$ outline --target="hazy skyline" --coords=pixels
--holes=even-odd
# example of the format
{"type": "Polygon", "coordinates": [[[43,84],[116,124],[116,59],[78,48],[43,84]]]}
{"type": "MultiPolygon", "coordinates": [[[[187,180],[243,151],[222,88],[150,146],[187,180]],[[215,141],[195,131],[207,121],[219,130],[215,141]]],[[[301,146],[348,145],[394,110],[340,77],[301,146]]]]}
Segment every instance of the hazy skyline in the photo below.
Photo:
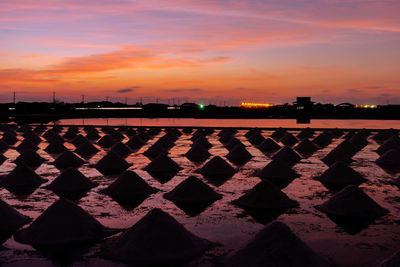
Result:
{"type": "Polygon", "coordinates": [[[13,90],[17,92],[17,100],[50,100],[53,90],[61,101],[79,101],[83,93],[87,101],[104,100],[107,95],[113,100],[123,102],[126,96],[131,102],[142,97],[166,99],[171,98],[202,99],[210,102],[234,104],[244,100],[276,103],[293,102],[296,96],[311,96],[314,101],[328,103],[351,102],[355,104],[400,104],[400,1],[337,0],[329,1],[263,1],[259,0],[215,1],[152,0],[142,1],[112,0],[86,1],[70,0],[0,1],[0,102],[11,102],[13,90]]]}

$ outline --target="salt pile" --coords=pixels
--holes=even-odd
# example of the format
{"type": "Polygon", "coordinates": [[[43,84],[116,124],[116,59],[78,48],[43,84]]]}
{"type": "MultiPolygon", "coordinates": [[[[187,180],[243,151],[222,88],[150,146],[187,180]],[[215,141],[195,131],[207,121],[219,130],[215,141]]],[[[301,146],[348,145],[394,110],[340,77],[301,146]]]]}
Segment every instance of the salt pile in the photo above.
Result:
{"type": "Polygon", "coordinates": [[[101,191],[101,192],[110,196],[116,200],[123,203],[131,203],[135,202],[139,199],[146,198],[150,195],[158,191],[158,190],[150,186],[135,172],[127,170],[123,173],[111,184],[106,188],[101,191]]]}
{"type": "Polygon", "coordinates": [[[297,172],[296,172],[288,165],[284,161],[278,160],[272,160],[271,162],[267,164],[264,168],[257,172],[257,176],[263,179],[269,180],[271,182],[276,186],[281,189],[286,187],[287,186],[296,178],[300,176],[297,172]]]}
{"type": "Polygon", "coordinates": [[[30,218],[26,216],[21,214],[15,209],[7,203],[0,199],[0,213],[1,217],[0,224],[0,245],[5,241],[17,230],[21,227],[26,224],[30,221],[30,218]]]}
{"type": "Polygon", "coordinates": [[[30,168],[23,164],[16,166],[13,170],[0,181],[0,186],[4,187],[9,191],[18,194],[30,194],[38,187],[43,183],[47,182],[47,180],[42,178],[37,174],[30,168]]]}
{"type": "Polygon", "coordinates": [[[63,144],[62,142],[55,142],[51,143],[44,149],[47,153],[54,154],[58,154],[64,152],[68,150],[63,144]]]}
{"type": "Polygon", "coordinates": [[[222,195],[217,193],[209,186],[196,177],[195,176],[191,176],[176,186],[173,190],[169,192],[164,194],[164,198],[175,202],[180,202],[188,204],[202,204],[207,203],[205,204],[211,203],[222,198],[222,195]]]}
{"type": "Polygon", "coordinates": [[[355,185],[349,185],[337,193],[336,193],[327,201],[320,205],[315,206],[316,209],[329,215],[348,218],[357,219],[375,219],[384,215],[388,213],[387,209],[383,208],[359,188],[355,185]]]}
{"type": "Polygon", "coordinates": [[[272,156],[272,159],[277,159],[285,162],[290,166],[294,165],[300,161],[301,160],[301,156],[299,156],[294,150],[287,146],[281,149],[272,156]]]}
{"type": "Polygon", "coordinates": [[[267,138],[261,143],[256,147],[262,152],[265,153],[271,153],[275,152],[280,149],[283,148],[273,140],[271,138],[267,138]]]}
{"type": "Polygon", "coordinates": [[[211,155],[206,148],[199,144],[197,144],[193,146],[186,152],[185,156],[190,160],[194,162],[202,162],[204,161],[211,156],[211,155]]]}
{"type": "Polygon", "coordinates": [[[77,168],[81,166],[86,162],[74,153],[70,151],[65,151],[57,157],[53,163],[58,169],[64,169],[69,167],[73,167],[77,168]]]}
{"type": "Polygon", "coordinates": [[[330,166],[336,162],[340,162],[344,163],[349,164],[353,161],[350,155],[347,153],[341,148],[339,148],[337,147],[330,152],[323,158],[322,159],[323,162],[329,166],[330,166]]]}
{"type": "Polygon", "coordinates": [[[293,134],[287,132],[280,140],[280,142],[281,142],[286,146],[290,146],[290,147],[294,145],[298,142],[298,139],[292,135],[293,134]]]}
{"type": "Polygon", "coordinates": [[[39,167],[44,161],[45,163],[45,159],[43,158],[34,151],[29,149],[27,149],[19,156],[18,156],[14,162],[15,164],[20,165],[22,164],[32,168],[35,169],[39,167]]]}
{"type": "Polygon", "coordinates": [[[118,142],[114,144],[111,148],[111,152],[112,151],[124,158],[125,158],[132,153],[132,150],[124,144],[118,141],[118,142]]]}
{"type": "Polygon", "coordinates": [[[241,165],[249,161],[252,157],[252,155],[247,151],[245,147],[241,146],[237,146],[233,148],[226,156],[232,163],[239,165],[241,165]]]}
{"type": "Polygon", "coordinates": [[[90,158],[94,155],[99,152],[99,148],[98,150],[93,144],[88,141],[85,141],[78,147],[74,150],[74,152],[84,158],[90,158]]]}
{"type": "Polygon", "coordinates": [[[291,267],[320,267],[331,266],[331,263],[317,254],[305,243],[294,234],[287,225],[278,221],[273,221],[267,225],[260,231],[242,248],[237,251],[224,262],[225,266],[233,267],[237,266],[256,267],[260,266],[291,267]]]}
{"type": "Polygon", "coordinates": [[[106,155],[95,164],[95,168],[100,172],[107,175],[110,174],[120,174],[132,165],[128,163],[128,162],[119,155],[113,151],[109,151],[106,155]]]}
{"type": "Polygon", "coordinates": [[[54,180],[50,184],[45,187],[53,191],[59,195],[69,197],[80,196],[98,185],[97,183],[93,182],[84,176],[80,171],[74,168],[70,167],[64,170],[63,170],[61,174],[54,180]]]}
{"type": "Polygon", "coordinates": [[[278,188],[267,180],[264,180],[255,186],[245,194],[232,202],[234,204],[245,209],[270,210],[278,210],[292,208],[298,206],[298,203],[290,198],[278,188]]]}
{"type": "Polygon", "coordinates": [[[144,264],[159,263],[168,263],[185,261],[203,253],[208,246],[209,242],[196,236],[190,232],[181,224],[171,216],[160,209],[153,209],[133,226],[121,235],[109,249],[108,255],[112,258],[120,261],[144,264]]]}
{"type": "Polygon", "coordinates": [[[105,227],[83,209],[72,202],[68,200],[61,198],[54,203],[43,212],[30,226],[15,233],[14,237],[17,242],[29,244],[35,247],[69,246],[93,242],[116,233],[117,231],[105,227]]]}
{"type": "Polygon", "coordinates": [[[318,150],[318,147],[312,142],[306,138],[302,138],[304,139],[298,144],[294,147],[294,151],[295,150],[303,155],[308,155],[308,156],[312,154],[318,150]]]}
{"type": "Polygon", "coordinates": [[[199,171],[203,176],[210,178],[228,178],[232,177],[235,173],[236,172],[234,168],[228,163],[225,160],[218,156],[215,156],[207,162],[204,165],[199,171]]]}
{"type": "Polygon", "coordinates": [[[359,185],[367,181],[362,175],[348,166],[342,162],[337,162],[332,165],[318,177],[314,179],[318,180],[329,189],[336,191],[341,189],[351,184],[355,185],[359,185]]]}

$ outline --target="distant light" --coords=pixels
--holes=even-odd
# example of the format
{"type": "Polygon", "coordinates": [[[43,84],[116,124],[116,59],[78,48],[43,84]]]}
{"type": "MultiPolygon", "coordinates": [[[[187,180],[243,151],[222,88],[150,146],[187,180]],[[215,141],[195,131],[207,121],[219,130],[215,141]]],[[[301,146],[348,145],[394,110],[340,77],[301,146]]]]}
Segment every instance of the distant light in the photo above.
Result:
{"type": "Polygon", "coordinates": [[[357,105],[354,107],[359,108],[377,108],[377,105],[357,105]]]}
{"type": "Polygon", "coordinates": [[[199,109],[203,110],[205,106],[203,105],[205,104],[199,104],[198,107],[199,105],[199,109]]]}
{"type": "Polygon", "coordinates": [[[267,103],[258,103],[246,102],[242,102],[241,105],[241,107],[248,108],[269,108],[273,106],[273,104],[267,103]]]}

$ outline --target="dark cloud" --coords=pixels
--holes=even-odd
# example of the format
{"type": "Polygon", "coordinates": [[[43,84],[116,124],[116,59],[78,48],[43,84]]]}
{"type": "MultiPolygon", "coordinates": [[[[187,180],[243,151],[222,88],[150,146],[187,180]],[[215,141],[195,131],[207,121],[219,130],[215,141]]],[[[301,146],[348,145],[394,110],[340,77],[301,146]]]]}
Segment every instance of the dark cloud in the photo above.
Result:
{"type": "Polygon", "coordinates": [[[359,89],[351,88],[352,89],[347,89],[346,92],[350,93],[354,93],[353,94],[355,93],[358,94],[364,92],[364,91],[359,89]]]}
{"type": "Polygon", "coordinates": [[[204,89],[196,88],[183,88],[179,89],[167,89],[163,91],[173,93],[192,92],[202,92],[203,90],[204,89]]]}
{"type": "Polygon", "coordinates": [[[115,92],[119,93],[127,93],[135,91],[137,89],[142,88],[139,86],[131,86],[133,87],[123,88],[125,89],[120,89],[115,92]]]}

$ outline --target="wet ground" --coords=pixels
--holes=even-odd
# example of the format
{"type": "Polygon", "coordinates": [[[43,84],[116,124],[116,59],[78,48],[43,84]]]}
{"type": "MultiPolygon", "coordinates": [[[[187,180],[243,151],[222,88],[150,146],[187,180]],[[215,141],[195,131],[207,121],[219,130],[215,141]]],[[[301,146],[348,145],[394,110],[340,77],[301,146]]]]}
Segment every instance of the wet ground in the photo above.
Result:
{"type": "MultiPolygon", "coordinates": [[[[217,186],[212,185],[195,172],[203,164],[195,164],[183,156],[191,146],[191,135],[182,134],[168,155],[184,169],[169,181],[163,184],[141,169],[151,161],[141,153],[166,133],[161,132],[138,151],[133,153],[125,159],[133,165],[129,168],[134,170],[150,185],[161,190],[146,199],[138,207],[123,207],[109,197],[98,192],[114,181],[115,176],[104,176],[91,166],[108,152],[103,149],[79,169],[84,175],[100,184],[78,201],[78,205],[87,211],[107,227],[118,228],[129,228],[153,208],[161,208],[175,218],[188,229],[199,236],[208,239],[216,244],[202,256],[185,264],[189,266],[215,266],[224,257],[244,244],[269,221],[264,218],[253,217],[240,208],[236,207],[230,203],[258,183],[260,179],[254,176],[254,172],[269,163],[271,159],[249,143],[244,135],[247,130],[241,130],[235,135],[244,144],[253,157],[245,166],[234,166],[239,170],[233,177],[221,185],[217,186]],[[199,215],[191,217],[173,203],[163,198],[163,194],[171,190],[184,179],[194,174],[212,187],[224,197],[215,202],[199,215]]],[[[338,266],[375,266],[400,248],[400,189],[390,183],[398,175],[387,173],[373,162],[379,157],[375,151],[380,146],[368,136],[369,144],[353,157],[354,161],[350,166],[370,180],[359,187],[382,206],[391,212],[369,225],[358,233],[349,233],[313,207],[329,199],[332,193],[319,182],[311,179],[329,168],[320,159],[345,139],[337,138],[327,147],[319,150],[309,158],[303,159],[292,168],[302,176],[296,179],[283,190],[289,197],[299,202],[299,207],[289,210],[276,218],[287,224],[293,232],[317,252],[330,259],[338,266]]],[[[5,266],[56,266],[61,263],[50,260],[48,255],[29,246],[18,243],[11,238],[5,242],[0,250],[0,265],[5,266]]],[[[43,188],[47,182],[27,197],[20,197],[0,188],[0,197],[24,215],[36,218],[59,197],[51,191],[43,188]]],[[[125,265],[102,258],[102,251],[113,238],[109,238],[90,247],[68,264],[75,266],[94,266],[125,265]]],[[[7,175],[16,165],[12,162],[20,153],[10,148],[3,154],[9,159],[0,166],[0,175],[7,175]]],[[[50,182],[60,174],[60,170],[45,162],[35,171],[50,182]]],[[[228,152],[218,140],[218,129],[208,139],[214,146],[208,151],[213,155],[225,156],[228,152]]],[[[49,143],[42,141],[38,153],[50,162],[54,159],[43,150],[49,143]]],[[[264,130],[261,135],[268,138],[273,132],[264,130]]],[[[75,150],[74,144],[64,143],[71,150],[75,150]]],[[[295,135],[299,131],[290,131],[295,135]]]]}

